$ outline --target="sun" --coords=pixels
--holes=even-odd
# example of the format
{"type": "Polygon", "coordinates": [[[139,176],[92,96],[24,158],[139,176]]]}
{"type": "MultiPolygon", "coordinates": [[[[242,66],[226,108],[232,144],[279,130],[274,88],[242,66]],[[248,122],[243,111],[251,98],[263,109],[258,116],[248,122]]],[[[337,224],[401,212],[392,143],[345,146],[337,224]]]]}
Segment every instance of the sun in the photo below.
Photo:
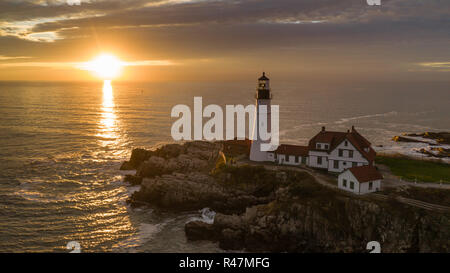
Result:
{"type": "Polygon", "coordinates": [[[107,80],[111,80],[117,77],[121,74],[123,63],[115,56],[107,53],[103,53],[92,60],[88,62],[84,65],[86,70],[93,72],[94,74],[102,79],[107,80]]]}

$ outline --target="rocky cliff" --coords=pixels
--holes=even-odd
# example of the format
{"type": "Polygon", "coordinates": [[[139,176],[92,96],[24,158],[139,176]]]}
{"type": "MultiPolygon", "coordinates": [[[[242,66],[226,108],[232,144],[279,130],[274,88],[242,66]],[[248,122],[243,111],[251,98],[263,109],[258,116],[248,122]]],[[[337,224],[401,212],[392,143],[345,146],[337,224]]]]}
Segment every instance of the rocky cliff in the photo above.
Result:
{"type": "Polygon", "coordinates": [[[190,142],[182,145],[166,145],[154,151],[134,150],[129,162],[123,164],[124,169],[136,168],[136,176],[128,176],[127,180],[135,184],[141,182],[141,190],[132,195],[129,201],[133,206],[145,204],[176,211],[195,210],[209,207],[217,212],[213,223],[193,222],[187,223],[185,227],[187,238],[191,240],[207,240],[218,241],[221,248],[234,250],[292,252],[368,252],[365,248],[368,241],[379,241],[383,252],[450,252],[450,218],[448,213],[430,212],[400,204],[394,200],[379,201],[366,196],[351,195],[319,185],[309,174],[298,171],[271,171],[261,167],[243,165],[237,166],[223,164],[221,153],[222,143],[190,142]]]}

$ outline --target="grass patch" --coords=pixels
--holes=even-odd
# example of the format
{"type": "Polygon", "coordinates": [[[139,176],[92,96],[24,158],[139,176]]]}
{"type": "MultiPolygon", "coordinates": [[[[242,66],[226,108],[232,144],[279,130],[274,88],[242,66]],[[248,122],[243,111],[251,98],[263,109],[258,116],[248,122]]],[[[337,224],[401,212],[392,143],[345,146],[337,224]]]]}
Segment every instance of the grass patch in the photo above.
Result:
{"type": "Polygon", "coordinates": [[[406,180],[413,181],[417,178],[417,181],[428,182],[440,182],[450,184],[450,165],[445,163],[419,160],[401,157],[377,156],[376,159],[376,163],[381,164],[388,166],[393,174],[402,178],[406,180]]]}

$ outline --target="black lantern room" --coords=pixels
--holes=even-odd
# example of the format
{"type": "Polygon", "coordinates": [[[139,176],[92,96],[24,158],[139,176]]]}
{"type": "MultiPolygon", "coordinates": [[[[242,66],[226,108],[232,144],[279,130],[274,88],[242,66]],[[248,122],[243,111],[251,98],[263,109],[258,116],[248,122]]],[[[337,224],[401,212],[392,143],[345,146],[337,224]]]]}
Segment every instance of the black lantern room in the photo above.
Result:
{"type": "Polygon", "coordinates": [[[258,80],[258,84],[256,98],[259,99],[271,99],[270,88],[270,80],[266,76],[264,71],[262,75],[258,80]]]}

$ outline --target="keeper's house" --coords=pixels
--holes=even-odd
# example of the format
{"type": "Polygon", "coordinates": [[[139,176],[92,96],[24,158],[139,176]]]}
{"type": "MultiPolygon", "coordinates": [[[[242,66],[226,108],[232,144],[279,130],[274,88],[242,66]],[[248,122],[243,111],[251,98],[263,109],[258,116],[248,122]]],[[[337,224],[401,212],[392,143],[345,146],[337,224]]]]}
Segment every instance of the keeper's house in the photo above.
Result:
{"type": "Polygon", "coordinates": [[[369,165],[373,166],[374,161],[376,154],[372,147],[370,142],[365,138],[352,126],[351,131],[344,132],[326,131],[325,127],[309,141],[308,146],[288,145],[283,144],[279,146],[277,150],[268,153],[268,160],[279,164],[292,165],[299,165],[304,164],[310,167],[317,168],[326,169],[330,172],[340,173],[346,169],[353,167],[369,165]]]}
{"type": "Polygon", "coordinates": [[[354,167],[350,168],[339,174],[338,181],[338,188],[357,194],[363,194],[377,191],[381,189],[381,181],[383,178],[382,176],[374,166],[362,166],[358,167],[354,167]]]}

